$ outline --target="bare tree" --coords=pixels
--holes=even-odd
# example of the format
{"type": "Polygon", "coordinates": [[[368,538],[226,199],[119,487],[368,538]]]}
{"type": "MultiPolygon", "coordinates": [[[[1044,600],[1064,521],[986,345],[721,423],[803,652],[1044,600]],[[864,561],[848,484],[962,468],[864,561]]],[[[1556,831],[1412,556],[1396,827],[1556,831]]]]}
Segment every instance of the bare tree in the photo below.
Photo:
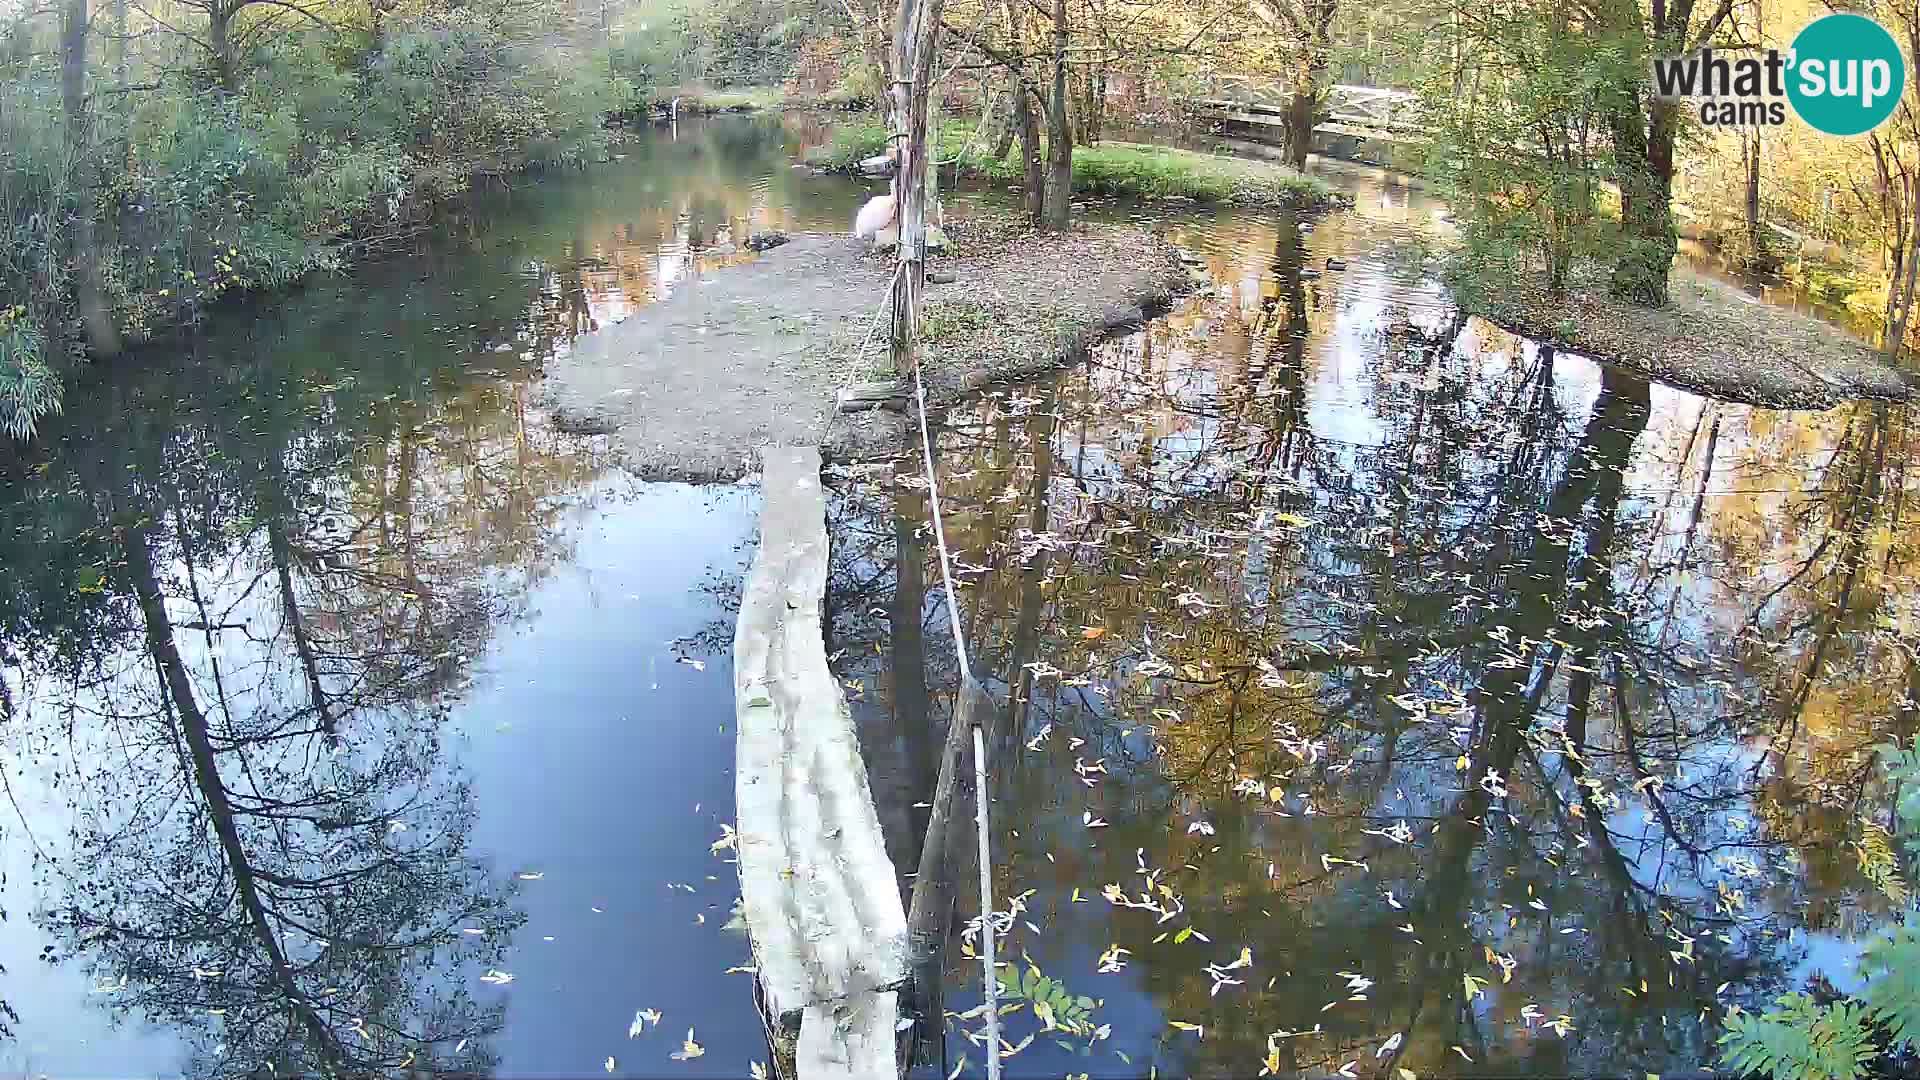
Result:
{"type": "Polygon", "coordinates": [[[302,23],[330,31],[336,28],[320,14],[325,8],[302,0],[177,0],[179,6],[197,14],[202,25],[189,27],[176,24],[142,4],[138,10],[168,32],[190,43],[203,52],[219,86],[230,93],[241,89],[247,59],[258,47],[302,23]]]}

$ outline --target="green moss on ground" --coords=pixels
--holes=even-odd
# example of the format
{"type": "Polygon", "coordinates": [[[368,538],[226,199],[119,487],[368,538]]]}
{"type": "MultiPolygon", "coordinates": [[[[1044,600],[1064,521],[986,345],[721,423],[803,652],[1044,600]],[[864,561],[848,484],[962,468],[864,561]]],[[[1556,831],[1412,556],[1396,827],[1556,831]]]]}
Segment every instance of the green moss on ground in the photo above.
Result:
{"type": "Polygon", "coordinates": [[[796,95],[776,86],[757,86],[715,90],[694,85],[656,90],[648,93],[643,103],[644,111],[665,112],[677,97],[682,115],[703,115],[761,111],[814,109],[843,111],[857,107],[862,103],[851,91],[841,88],[822,95],[796,95]]]}
{"type": "Polygon", "coordinates": [[[770,110],[784,107],[787,103],[784,91],[778,87],[741,87],[723,90],[711,89],[699,86],[681,86],[655,89],[647,94],[644,105],[647,110],[666,111],[677,98],[681,115],[699,115],[770,110]]]}
{"type": "Polygon", "coordinates": [[[1619,365],[1659,380],[1716,398],[1782,408],[1826,408],[1846,400],[1865,399],[1904,401],[1920,396],[1920,384],[1913,375],[1887,363],[1876,349],[1834,326],[1796,312],[1759,301],[1722,283],[1676,270],[1667,305],[1655,309],[1623,302],[1608,295],[1603,269],[1596,267],[1578,275],[1563,297],[1549,295],[1542,276],[1457,291],[1464,309],[1517,333],[1619,365]]]}
{"type": "MultiPolygon", "coordinates": [[[[1104,142],[1096,146],[1075,148],[1073,163],[1073,188],[1077,194],[1158,201],[1180,199],[1227,205],[1320,208],[1344,203],[1347,197],[1322,180],[1274,163],[1134,143],[1104,142]]],[[[954,162],[960,178],[1017,184],[1023,176],[1018,158],[992,159],[972,124],[948,124],[941,127],[938,140],[940,160],[954,162]]],[[[853,172],[862,160],[884,153],[888,136],[883,125],[868,121],[844,124],[836,128],[829,143],[806,155],[806,164],[829,171],[853,172]]]]}

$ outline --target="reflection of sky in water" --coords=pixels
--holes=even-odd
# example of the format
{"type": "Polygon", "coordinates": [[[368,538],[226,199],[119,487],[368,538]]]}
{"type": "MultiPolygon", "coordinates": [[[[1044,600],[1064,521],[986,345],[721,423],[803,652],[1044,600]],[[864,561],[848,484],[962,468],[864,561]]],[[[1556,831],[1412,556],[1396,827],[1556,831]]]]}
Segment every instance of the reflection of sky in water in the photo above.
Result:
{"type": "MultiPolygon", "coordinates": [[[[637,152],[576,180],[542,181],[508,198],[488,224],[495,248],[415,266],[367,268],[345,288],[375,295],[343,319],[291,298],[282,316],[295,328],[283,337],[212,351],[238,366],[259,355],[351,354],[362,381],[397,368],[391,392],[352,390],[258,446],[223,445],[254,467],[368,412],[427,426],[410,481],[421,533],[465,537],[436,554],[428,584],[452,588],[483,580],[499,602],[449,701],[447,768],[471,783],[479,811],[468,849],[500,873],[541,873],[518,891],[527,919],[502,962],[516,979],[506,988],[476,988],[507,1001],[501,1075],[588,1075],[613,1055],[622,1073],[738,1076],[764,1053],[743,977],[744,942],[726,930],[731,874],[708,847],[731,814],[728,583],[738,577],[755,500],[741,489],[625,488],[528,426],[528,364],[565,347],[574,332],[616,320],[741,259],[733,245],[754,230],[843,230],[866,189],[790,170],[777,145],[713,155],[637,152]],[[709,1054],[690,1064],[665,1057],[690,1025],[709,1054]],[[628,1042],[636,1009],[660,1008],[664,1029],[628,1042]],[[522,543],[501,565],[475,568],[490,543],[522,543]]],[[[1432,283],[1405,283],[1393,254],[1438,205],[1418,191],[1347,172],[1360,204],[1302,231],[1293,259],[1322,273],[1301,287],[1305,361],[1293,370],[1289,284],[1273,271],[1289,240],[1284,218],[1267,214],[1176,214],[1167,230],[1191,247],[1225,293],[1120,344],[1052,406],[1083,420],[1054,434],[1058,544],[1041,593],[1056,638],[1030,647],[1067,670],[1088,640],[1081,627],[1113,627],[1103,642],[1142,648],[1116,662],[1248,659],[1213,643],[1269,634],[1325,646],[1360,635],[1365,600],[1395,585],[1410,606],[1427,563],[1373,561],[1384,544],[1485,527],[1494,510],[1474,487],[1522,443],[1509,397],[1525,385],[1541,355],[1534,346],[1471,322],[1444,352],[1389,352],[1383,329],[1437,336],[1448,325],[1432,283]],[[1098,534],[1063,518],[1076,491],[1123,505],[1144,478],[1161,488],[1128,511],[1188,563],[1152,563],[1156,577],[1103,578],[1098,534]],[[1407,490],[1422,518],[1397,539],[1365,530],[1390,524],[1404,480],[1392,460],[1412,416],[1448,417],[1469,431],[1418,467],[1458,466],[1460,487],[1407,490]],[[1191,590],[1216,609],[1280,576],[1272,596],[1247,597],[1237,626],[1167,609],[1170,596],[1191,590]],[[1243,455],[1272,422],[1298,436],[1263,477],[1243,455]],[[1310,519],[1316,532],[1255,537],[1238,568],[1234,548],[1283,513],[1310,519]],[[1262,515],[1237,517],[1223,492],[1264,481],[1262,515]],[[1254,375],[1271,391],[1242,417],[1220,415],[1254,375]],[[1128,603],[1158,604],[1137,643],[1118,640],[1139,614],[1128,603]]],[[[1135,702],[1097,678],[1044,685],[1022,738],[1057,723],[1056,744],[1030,758],[1021,787],[1001,793],[1016,828],[1007,867],[1032,889],[1033,958],[1075,990],[1103,998],[1113,1038],[1091,1059],[1053,1048],[1045,1038],[1011,1072],[1132,1074],[1214,1066],[1229,1046],[1243,1071],[1264,1052],[1264,1031],[1325,1021],[1351,1057],[1373,1062],[1418,973],[1398,970],[1405,919],[1384,903],[1425,901],[1430,851],[1400,863],[1380,839],[1355,831],[1404,818],[1425,830],[1468,788],[1452,764],[1474,731],[1461,717],[1417,730],[1392,763],[1364,739],[1341,776],[1284,780],[1278,801],[1170,783],[1177,760],[1165,736],[1180,721],[1210,723],[1207,702],[1169,694],[1135,702]],[[1138,889],[1135,849],[1183,885],[1203,867],[1220,894],[1189,896],[1197,927],[1230,926],[1170,953],[1096,890],[1108,880],[1138,889]],[[1287,983],[1358,969],[1405,983],[1320,1017],[1287,983]],[[1294,893],[1267,876],[1315,870],[1321,850],[1370,856],[1378,879],[1329,874],[1294,893]],[[1229,960],[1244,943],[1255,950],[1259,985],[1207,996],[1197,967],[1229,960]],[[1200,1040],[1166,1030],[1214,1003],[1245,1026],[1200,1040]],[[1137,950],[1125,973],[1093,974],[1096,958],[1113,942],[1137,950]],[[1239,839],[1225,857],[1185,829],[1201,820],[1239,839]],[[1070,771],[1097,749],[1110,778],[1089,790],[1070,771]],[[1089,806],[1112,828],[1089,837],[1079,813],[1089,806]]],[[[1787,514],[1805,514],[1834,448],[1862,416],[1836,414],[1783,418],[1652,386],[1646,429],[1632,443],[1617,521],[1635,546],[1615,561],[1613,591],[1672,621],[1671,640],[1701,658],[1725,659],[1757,589],[1774,587],[1820,542],[1787,514]]],[[[81,1076],[164,1072],[177,1046],[133,1022],[110,1028],[77,963],[47,967],[38,953],[29,853],[11,824],[6,833],[5,995],[22,1011],[23,1037],[0,1067],[81,1076]]],[[[1526,905],[1507,860],[1514,836],[1481,839],[1464,862],[1472,918],[1502,948],[1554,957],[1471,1006],[1505,1053],[1534,1053],[1546,1040],[1514,1012],[1536,991],[1543,1006],[1576,1008],[1583,1026],[1574,1062],[1608,1061],[1606,1039],[1623,1037],[1581,981],[1605,959],[1570,950],[1612,948],[1595,882],[1538,880],[1553,895],[1557,930],[1583,919],[1584,933],[1544,944],[1520,942],[1492,925],[1497,904],[1526,905]]],[[[1437,646],[1403,662],[1371,658],[1289,673],[1283,687],[1250,686],[1255,730],[1341,707],[1368,724],[1394,718],[1388,699],[1404,691],[1433,702],[1486,677],[1485,658],[1459,658],[1437,646]]],[[[1543,462],[1521,479],[1551,486],[1602,404],[1604,372],[1581,357],[1558,356],[1536,434],[1543,462]]],[[[349,430],[359,442],[310,496],[360,520],[391,520],[403,451],[391,434],[349,430]]],[[[1631,877],[1693,901],[1728,880],[1785,925],[1810,887],[1722,867],[1680,873],[1680,862],[1635,861],[1631,877]]],[[[1844,988],[1855,934],[1824,930],[1774,945],[1786,983],[1820,971],[1844,988]]],[[[1765,737],[1700,739],[1667,754],[1668,778],[1744,774],[1765,737]]],[[[1694,831],[1762,864],[1767,826],[1745,801],[1715,807],[1694,831]]],[[[32,764],[8,767],[37,838],[52,846],[72,827],[32,764]]],[[[1754,700],[1775,699],[1790,667],[1760,656],[1714,670],[1754,700]]],[[[1455,625],[1412,607],[1368,624],[1356,649],[1404,632],[1412,618],[1432,637],[1455,625]]],[[[889,560],[868,556],[841,617],[872,617],[889,560]]],[[[1018,575],[979,575],[967,601],[971,617],[1022,596],[1018,575]]],[[[265,560],[257,521],[238,516],[230,586],[265,560]]],[[[1623,845],[1659,839],[1660,827],[1636,804],[1606,814],[1623,845]]],[[[261,701],[301,693],[283,648],[261,701]]],[[[1004,537],[1024,527],[1024,500],[976,520],[1004,537]]],[[[1674,692],[1704,716],[1722,700],[1719,687],[1674,692]]],[[[918,798],[912,783],[876,777],[887,798],[918,798]]],[[[1016,637],[1012,616],[992,625],[996,648],[1016,637]]],[[[1811,601],[1789,589],[1778,602],[1802,614],[1811,601]]],[[[682,146],[703,147],[700,125],[682,125],[682,146]]],[[[1003,554],[969,550],[968,561],[998,565],[1003,554]]],[[[865,706],[885,712],[886,679],[865,706]]],[[[883,806],[883,818],[906,819],[908,806],[883,806]]]]}
{"type": "Polygon", "coordinates": [[[729,618],[702,584],[739,570],[737,548],[752,535],[758,499],[749,489],[659,485],[582,518],[573,560],[529,597],[533,619],[501,638],[479,664],[475,690],[459,716],[481,809],[473,847],[505,871],[541,873],[520,894],[528,918],[505,961],[513,974],[500,1075],[594,1075],[609,1055],[643,1075],[683,1067],[667,1057],[691,1024],[710,1054],[684,1066],[688,1075],[743,1075],[763,1036],[740,975],[725,975],[727,967],[750,963],[744,935],[724,930],[739,886],[729,866],[708,849],[732,817],[733,692],[727,655],[705,655],[703,671],[677,661],[675,644],[729,618]],[[662,1011],[663,1030],[629,1043],[625,1032],[636,1010],[662,1011]]]}
{"type": "MultiPolygon", "coordinates": [[[[1407,1031],[1420,1075],[1460,1067],[1447,1042],[1463,1040],[1488,1067],[1536,1072],[1653,1071],[1706,1063],[1713,1031],[1698,1021],[1732,999],[1754,1006],[1823,968],[1839,986],[1861,932],[1885,917],[1862,912],[1850,933],[1805,933],[1803,897],[1851,887],[1845,855],[1820,885],[1781,866],[1782,841],[1822,858],[1834,834],[1791,837],[1767,826],[1797,809],[1758,798],[1754,784],[1775,776],[1762,740],[1712,726],[1723,715],[1758,724],[1791,695],[1791,674],[1735,636],[1766,590],[1795,577],[1821,531],[1767,520],[1815,507],[1846,421],[1717,405],[1663,386],[1643,387],[1578,355],[1553,356],[1476,320],[1449,344],[1425,318],[1403,345],[1381,333],[1424,297],[1401,286],[1355,220],[1402,201],[1367,199],[1309,232],[1291,266],[1350,261],[1289,292],[1286,224],[1179,222],[1227,293],[1186,303],[1142,337],[1101,351],[1091,374],[1063,376],[1057,403],[1010,399],[968,415],[1023,448],[1046,408],[1061,410],[1045,528],[1075,543],[1054,548],[1036,600],[993,533],[963,535],[967,561],[1001,567],[974,581],[967,614],[982,623],[976,667],[1038,660],[1020,735],[1052,731],[1002,790],[1020,824],[1000,890],[1034,889],[1034,920],[1012,941],[1077,992],[1115,994],[1113,1018],[1137,1028],[1144,986],[1159,1011],[1155,1039],[1094,1044],[1093,1067],[1126,1068],[1111,1051],[1152,1052],[1160,1069],[1229,1076],[1266,1052],[1266,1032],[1327,1024],[1288,1060],[1329,1069],[1372,1055],[1396,1028],[1407,1031]],[[1488,731],[1519,722],[1534,736],[1566,726],[1577,642],[1600,615],[1623,619],[1624,637],[1600,639],[1585,763],[1577,774],[1550,741],[1516,760],[1464,846],[1428,828],[1455,819],[1478,786],[1452,759],[1488,754],[1488,731]],[[1130,877],[1135,845],[1180,881],[1188,913],[1162,926],[1146,913],[1066,899],[1130,877]],[[1282,725],[1320,734],[1346,773],[1286,779],[1270,801],[1256,777],[1282,725]],[[1099,790],[1082,789],[1071,768],[1122,725],[1144,725],[1150,713],[1160,725],[1149,759],[1110,766],[1099,790]],[[1294,987],[1209,992],[1200,965],[1225,962],[1242,943],[1253,946],[1258,974],[1294,987]],[[1609,795],[1586,812],[1614,855],[1587,851],[1587,825],[1556,826],[1579,776],[1599,777],[1609,795]],[[1459,959],[1449,975],[1424,974],[1398,923],[1419,924],[1428,941],[1465,921],[1468,932],[1438,954],[1459,959]],[[1384,699],[1446,702],[1457,693],[1466,708],[1436,727],[1412,726],[1384,699]],[[1493,980],[1467,1010],[1477,1030],[1444,1035],[1464,971],[1493,980]],[[1296,706],[1237,682],[1231,671],[1280,663],[1296,706]],[[1276,378],[1298,318],[1309,328],[1297,399],[1276,378]],[[1374,1003],[1338,1008],[1336,968],[1381,979],[1374,1003]],[[1451,864],[1467,878],[1458,917],[1426,910],[1451,864]],[[1097,975],[1088,960],[1112,941],[1137,951],[1125,974],[1097,975]],[[1477,697],[1496,683],[1500,654],[1520,660],[1509,705],[1477,697]],[[1517,956],[1522,976],[1508,987],[1478,959],[1483,946],[1517,956]],[[1593,586],[1598,505],[1607,506],[1606,593],[1593,586]],[[1197,816],[1234,838],[1218,853],[1183,829],[1197,816]],[[1241,696],[1248,699],[1219,756],[1202,752],[1241,696]],[[1365,837],[1396,820],[1415,828],[1407,849],[1365,837]],[[1612,705],[1615,662],[1628,672],[1631,720],[1612,705]],[[1213,935],[1211,945],[1152,940],[1186,925],[1213,935]],[[1123,677],[1144,658],[1160,664],[1166,685],[1123,677]],[[1254,865],[1263,861],[1315,884],[1279,887],[1254,865]],[[1742,893],[1738,920],[1720,919],[1721,887],[1742,893]],[[1535,643],[1476,641],[1470,622],[1535,643]],[[1565,1040],[1540,1025],[1563,1010],[1575,1018],[1565,1040]],[[1179,779],[1197,761],[1214,761],[1219,778],[1179,779]],[[1271,925],[1247,911],[1266,903],[1292,916],[1271,925]],[[1316,862],[1321,854],[1372,862],[1369,871],[1316,862]],[[1619,749],[1621,724],[1639,725],[1637,751],[1619,749]],[[1637,973],[1621,965],[1631,952],[1659,962],[1637,973]],[[1207,1022],[1204,1042],[1169,1024],[1207,1022]],[[1621,992],[1647,979],[1651,1002],[1621,992]],[[1271,531],[1287,515],[1304,534],[1271,531]],[[1543,667],[1549,642],[1569,654],[1543,667]]],[[[953,445],[957,471],[998,475],[994,491],[1028,491],[1023,457],[1002,459],[987,440],[953,445]]],[[[1090,1067],[1041,1037],[1015,1069],[1040,1076],[1090,1067]]],[[[1805,591],[1776,598],[1781,618],[1820,613],[1805,591]]],[[[1771,647],[1804,648],[1805,634],[1788,630],[1771,647]]],[[[1002,514],[1025,523],[1026,499],[1002,514]]]]}

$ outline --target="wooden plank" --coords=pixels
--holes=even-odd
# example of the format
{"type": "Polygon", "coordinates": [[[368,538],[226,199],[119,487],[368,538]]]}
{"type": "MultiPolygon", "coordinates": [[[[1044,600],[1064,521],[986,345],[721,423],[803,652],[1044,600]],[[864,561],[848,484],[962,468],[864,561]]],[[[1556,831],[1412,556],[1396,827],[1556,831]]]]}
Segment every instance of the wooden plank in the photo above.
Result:
{"type": "MultiPolygon", "coordinates": [[[[743,593],[734,646],[737,729],[736,824],[742,904],[768,1010],[786,1030],[799,1026],[800,1077],[875,1074],[873,1030],[882,1025],[890,1033],[897,1004],[892,990],[906,981],[906,928],[896,873],[886,853],[857,738],[841,687],[828,666],[821,618],[828,554],[819,451],[811,446],[765,449],[761,541],[743,593]],[[830,1030],[808,1033],[806,1015],[813,1015],[830,1030]]],[[[894,1069],[892,1039],[888,1038],[884,1068],[894,1069]]]]}
{"type": "Polygon", "coordinates": [[[840,391],[837,397],[837,410],[846,413],[884,408],[903,410],[909,394],[907,381],[903,379],[886,379],[882,380],[851,383],[840,391]]]}

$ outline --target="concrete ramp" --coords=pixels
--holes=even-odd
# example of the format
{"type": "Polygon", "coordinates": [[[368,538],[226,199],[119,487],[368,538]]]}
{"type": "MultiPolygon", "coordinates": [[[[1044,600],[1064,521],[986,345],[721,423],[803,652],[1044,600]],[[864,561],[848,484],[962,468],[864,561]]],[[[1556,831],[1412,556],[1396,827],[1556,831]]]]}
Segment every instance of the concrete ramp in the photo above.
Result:
{"type": "Polygon", "coordinates": [[[829,566],[819,454],[814,447],[766,448],[760,546],[745,587],[734,642],[737,717],[736,810],[743,906],[768,1010],[788,1038],[797,1027],[796,1061],[800,1080],[897,1077],[893,1037],[898,1011],[895,989],[907,980],[905,919],[894,869],[886,853],[853,723],[840,686],[828,667],[820,616],[829,566]]]}

